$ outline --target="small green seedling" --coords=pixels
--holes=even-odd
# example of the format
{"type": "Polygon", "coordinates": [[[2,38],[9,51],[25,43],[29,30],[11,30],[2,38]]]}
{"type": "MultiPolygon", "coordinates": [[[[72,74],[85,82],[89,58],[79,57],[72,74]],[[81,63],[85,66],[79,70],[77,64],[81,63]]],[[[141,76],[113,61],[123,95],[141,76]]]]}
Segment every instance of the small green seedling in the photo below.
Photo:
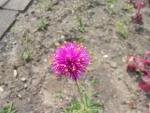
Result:
{"type": "Polygon", "coordinates": [[[117,77],[118,79],[122,79],[122,75],[118,75],[117,77]]]}
{"type": "Polygon", "coordinates": [[[94,86],[99,84],[99,82],[91,81],[92,82],[88,81],[83,82],[86,84],[90,87],[90,86],[94,86]]]}
{"type": "Polygon", "coordinates": [[[24,61],[28,61],[27,62],[33,59],[34,56],[33,55],[31,51],[31,48],[29,42],[30,41],[34,38],[24,38],[20,41],[23,45],[23,51],[21,55],[20,54],[20,59],[24,61]]]}
{"type": "Polygon", "coordinates": [[[33,59],[33,53],[32,55],[29,49],[29,46],[27,45],[25,45],[22,53],[20,57],[20,59],[28,62],[29,61],[33,59]]]}
{"type": "MultiPolygon", "coordinates": [[[[83,21],[81,16],[77,15],[78,16],[73,17],[73,21],[70,23],[74,28],[76,31],[77,33],[77,31],[81,32],[85,32],[86,30],[85,25],[84,27],[83,21]],[[77,21],[77,26],[76,24],[77,21]]],[[[77,37],[76,36],[76,38],[77,38],[77,37]]]]}
{"type": "Polygon", "coordinates": [[[1,108],[0,106],[0,113],[16,113],[16,110],[14,110],[14,107],[12,103],[10,103],[10,104],[6,106],[1,108]]]}
{"type": "Polygon", "coordinates": [[[116,27],[117,31],[121,37],[126,38],[126,37],[128,33],[127,29],[124,23],[125,22],[117,21],[116,23],[116,27]]]}
{"type": "Polygon", "coordinates": [[[17,32],[16,31],[14,28],[12,28],[9,33],[13,35],[17,32]]]}
{"type": "Polygon", "coordinates": [[[125,11],[126,10],[130,10],[135,9],[132,7],[134,6],[128,3],[125,3],[124,6],[125,11]]]}
{"type": "Polygon", "coordinates": [[[78,21],[79,25],[78,23],[79,27],[78,25],[78,31],[83,32],[85,31],[85,27],[83,23],[82,18],[79,18],[78,21]]]}
{"type": "Polygon", "coordinates": [[[115,8],[115,4],[111,3],[111,5],[110,3],[108,7],[107,5],[107,10],[109,14],[116,14],[117,13],[114,8],[115,8]]]}
{"type": "Polygon", "coordinates": [[[120,56],[123,54],[122,51],[119,51],[118,54],[120,56]]]}
{"type": "Polygon", "coordinates": [[[112,3],[117,2],[117,0],[106,0],[107,3],[112,3]]]}
{"type": "Polygon", "coordinates": [[[106,7],[109,14],[116,14],[117,12],[115,10],[115,2],[119,1],[117,0],[106,0],[106,1],[108,4],[106,7]]]}
{"type": "Polygon", "coordinates": [[[131,16],[133,16],[131,14],[127,14],[123,19],[124,22],[131,20],[131,16]]]}
{"type": "Polygon", "coordinates": [[[50,1],[45,1],[47,2],[40,3],[38,4],[40,8],[42,8],[46,11],[52,11],[54,6],[54,4],[50,1]]]}
{"type": "Polygon", "coordinates": [[[44,30],[48,24],[48,22],[45,17],[41,17],[40,19],[40,23],[36,26],[38,27],[33,31],[44,30]]]}
{"type": "Polygon", "coordinates": [[[130,98],[134,99],[135,97],[136,96],[132,93],[130,96],[130,98]]]}
{"type": "Polygon", "coordinates": [[[75,39],[79,40],[83,38],[81,35],[79,35],[75,37],[77,38],[75,39]]]}
{"type": "Polygon", "coordinates": [[[63,98],[64,96],[64,91],[60,91],[62,92],[54,93],[53,92],[53,96],[56,102],[56,98],[63,98]]]}

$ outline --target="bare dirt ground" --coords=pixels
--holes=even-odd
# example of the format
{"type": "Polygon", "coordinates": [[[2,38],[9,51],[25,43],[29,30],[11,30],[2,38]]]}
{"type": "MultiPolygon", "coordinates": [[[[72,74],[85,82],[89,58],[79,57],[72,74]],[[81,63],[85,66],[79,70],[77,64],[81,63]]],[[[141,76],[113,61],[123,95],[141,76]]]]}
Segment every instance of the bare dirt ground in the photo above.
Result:
{"type": "Polygon", "coordinates": [[[34,0],[34,2],[26,12],[19,14],[15,23],[13,26],[13,30],[10,30],[0,41],[0,106],[4,106],[9,103],[13,102],[18,113],[64,113],[64,107],[70,105],[73,96],[79,96],[73,81],[64,77],[56,79],[53,74],[49,65],[49,59],[47,58],[48,54],[52,54],[56,47],[56,43],[61,43],[64,41],[70,41],[77,40],[78,43],[82,43],[86,47],[90,54],[94,56],[91,60],[95,63],[89,67],[89,70],[86,74],[82,76],[82,82],[95,80],[100,84],[94,87],[93,92],[100,94],[100,97],[95,97],[96,101],[104,104],[104,108],[103,113],[147,113],[148,108],[146,106],[150,99],[149,93],[145,94],[138,89],[138,73],[128,73],[126,70],[126,66],[125,61],[127,56],[134,53],[143,54],[145,50],[150,49],[150,8],[148,4],[146,8],[142,9],[143,19],[143,23],[141,24],[133,23],[130,19],[125,22],[128,32],[127,36],[124,38],[118,34],[115,24],[116,21],[120,21],[124,18],[126,14],[132,14],[133,10],[124,10],[124,2],[115,2],[115,8],[116,14],[110,14],[107,1],[101,0],[81,0],[79,2],[72,0],[51,0],[53,1],[34,0]],[[36,31],[37,26],[41,20],[41,17],[44,17],[48,23],[44,29],[36,31]],[[83,31],[79,31],[77,17],[80,13],[85,30],[83,31]],[[27,59],[25,54],[29,55],[27,59]],[[47,3],[52,3],[52,6],[47,3]],[[57,94],[63,94],[60,96],[57,94]]]}

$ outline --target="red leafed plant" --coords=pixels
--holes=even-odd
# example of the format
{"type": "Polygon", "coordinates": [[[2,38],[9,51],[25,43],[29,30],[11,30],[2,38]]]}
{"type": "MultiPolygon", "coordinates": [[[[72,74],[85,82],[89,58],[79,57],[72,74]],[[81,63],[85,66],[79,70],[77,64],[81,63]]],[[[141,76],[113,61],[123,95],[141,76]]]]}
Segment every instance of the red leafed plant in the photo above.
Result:
{"type": "Polygon", "coordinates": [[[133,21],[140,22],[142,22],[143,19],[142,16],[141,12],[140,12],[142,8],[144,8],[146,6],[146,2],[142,0],[127,0],[125,1],[133,5],[134,9],[138,10],[137,11],[137,12],[132,14],[132,17],[131,17],[133,21]]]}
{"type": "Polygon", "coordinates": [[[143,57],[140,56],[135,54],[132,56],[128,56],[127,59],[127,70],[132,71],[136,71],[142,73],[143,73],[141,77],[143,81],[144,82],[140,82],[138,86],[139,87],[141,88],[143,92],[146,92],[150,90],[150,50],[148,50],[145,52],[145,56],[143,57]]]}

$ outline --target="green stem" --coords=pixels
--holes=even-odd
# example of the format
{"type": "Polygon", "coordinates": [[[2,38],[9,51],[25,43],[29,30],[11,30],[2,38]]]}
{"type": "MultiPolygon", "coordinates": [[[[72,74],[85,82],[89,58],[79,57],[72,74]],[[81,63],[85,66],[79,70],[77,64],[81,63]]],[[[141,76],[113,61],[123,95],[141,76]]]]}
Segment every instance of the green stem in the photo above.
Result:
{"type": "Polygon", "coordinates": [[[83,99],[82,96],[82,94],[78,84],[77,80],[75,80],[75,84],[78,90],[79,94],[81,98],[81,101],[83,99]]]}
{"type": "Polygon", "coordinates": [[[83,97],[83,96],[78,84],[77,80],[75,80],[75,84],[78,90],[78,92],[80,96],[82,103],[83,101],[84,107],[83,111],[84,109],[85,111],[85,106],[87,105],[84,104],[83,97]]]}

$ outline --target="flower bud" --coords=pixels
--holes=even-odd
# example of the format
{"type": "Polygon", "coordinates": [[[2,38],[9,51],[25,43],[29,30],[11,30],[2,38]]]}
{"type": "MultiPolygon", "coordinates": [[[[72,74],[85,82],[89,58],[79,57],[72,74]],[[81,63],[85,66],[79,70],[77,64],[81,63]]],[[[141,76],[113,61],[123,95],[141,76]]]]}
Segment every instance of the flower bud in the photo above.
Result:
{"type": "Polygon", "coordinates": [[[137,2],[133,2],[133,6],[136,10],[137,9],[139,8],[139,4],[137,2]]]}
{"type": "Polygon", "coordinates": [[[143,8],[146,6],[146,3],[142,1],[140,4],[140,7],[143,8]]]}
{"type": "Polygon", "coordinates": [[[141,22],[143,18],[142,19],[142,14],[138,13],[133,13],[132,17],[131,17],[133,21],[136,21],[141,22]]]}

